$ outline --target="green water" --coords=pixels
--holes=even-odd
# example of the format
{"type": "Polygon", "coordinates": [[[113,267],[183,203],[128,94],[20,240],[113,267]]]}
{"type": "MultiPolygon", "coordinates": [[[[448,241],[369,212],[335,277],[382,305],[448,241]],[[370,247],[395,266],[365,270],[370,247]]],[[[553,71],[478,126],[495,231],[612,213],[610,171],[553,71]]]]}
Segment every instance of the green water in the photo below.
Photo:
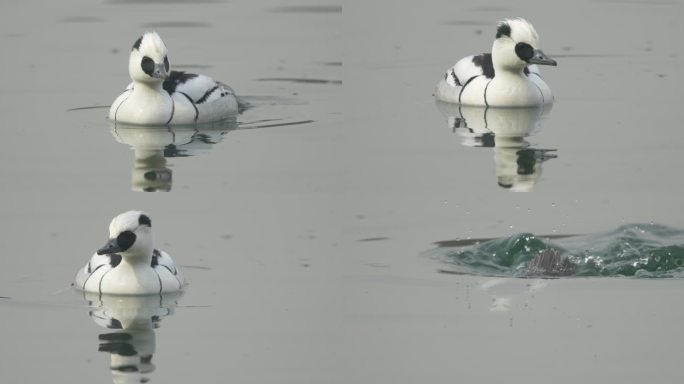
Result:
{"type": "Polygon", "coordinates": [[[612,231],[590,235],[564,236],[541,236],[530,233],[523,233],[502,238],[467,241],[442,242],[436,249],[429,252],[430,256],[449,264],[448,272],[490,276],[526,277],[530,275],[529,264],[540,253],[555,250],[578,267],[572,276],[625,276],[662,278],[671,277],[684,277],[684,231],[662,225],[648,224],[632,224],[621,226],[612,231]]]}

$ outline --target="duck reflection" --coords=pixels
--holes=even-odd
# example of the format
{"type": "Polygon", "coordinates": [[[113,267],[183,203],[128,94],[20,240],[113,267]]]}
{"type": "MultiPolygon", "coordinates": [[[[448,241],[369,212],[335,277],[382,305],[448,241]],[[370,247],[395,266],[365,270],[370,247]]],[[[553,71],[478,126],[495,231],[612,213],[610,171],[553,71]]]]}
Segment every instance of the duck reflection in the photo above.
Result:
{"type": "Polygon", "coordinates": [[[148,127],[128,125],[118,123],[112,125],[111,132],[117,141],[130,146],[134,150],[135,162],[132,172],[132,190],[137,191],[151,192],[160,191],[170,191],[172,187],[172,172],[167,163],[167,158],[193,156],[208,152],[215,144],[219,143],[228,132],[237,128],[237,121],[233,119],[213,124],[204,124],[195,126],[163,127],[148,127]]]}
{"type": "Polygon", "coordinates": [[[541,126],[541,122],[550,112],[552,105],[546,105],[542,107],[520,108],[495,108],[462,106],[438,102],[438,107],[447,117],[449,127],[455,133],[462,137],[462,144],[466,146],[493,148],[498,186],[517,192],[527,192],[532,190],[541,176],[543,163],[548,160],[557,157],[554,149],[533,148],[526,138],[539,130],[541,126]]]}
{"type": "Polygon", "coordinates": [[[141,296],[117,296],[86,293],[85,297],[91,307],[89,313],[94,322],[108,331],[99,335],[99,351],[110,353],[110,367],[113,383],[139,383],[149,381],[149,374],[155,370],[152,360],[156,347],[156,338],[154,329],[159,327],[162,318],[172,315],[180,297],[181,293],[141,296]]]}

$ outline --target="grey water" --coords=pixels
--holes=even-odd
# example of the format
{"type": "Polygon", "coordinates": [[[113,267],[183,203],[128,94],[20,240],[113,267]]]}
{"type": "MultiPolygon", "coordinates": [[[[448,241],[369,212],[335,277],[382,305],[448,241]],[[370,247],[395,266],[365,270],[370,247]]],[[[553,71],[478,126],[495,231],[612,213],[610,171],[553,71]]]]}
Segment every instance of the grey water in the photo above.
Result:
{"type": "Polygon", "coordinates": [[[0,378],[2,382],[187,382],[191,380],[296,383],[345,382],[587,382],[673,382],[681,377],[679,332],[684,313],[678,264],[684,218],[681,214],[682,82],[682,1],[459,1],[395,2],[385,1],[306,2],[69,0],[58,2],[31,0],[0,4],[0,40],[3,50],[0,95],[3,148],[0,152],[0,242],[2,249],[0,276],[0,378]],[[105,118],[107,107],[128,83],[127,60],[131,44],[144,30],[157,29],[167,45],[172,68],[206,74],[230,85],[253,106],[234,120],[218,126],[154,130],[113,127],[105,118]],[[531,20],[540,34],[542,47],[559,65],[541,72],[557,99],[550,110],[486,111],[439,105],[431,95],[435,84],[458,58],[490,50],[496,20],[519,15],[531,20]],[[130,209],[144,209],[153,218],[156,244],[174,257],[190,284],[183,296],[134,300],[82,297],[69,287],[76,272],[106,238],[111,217],[130,209]],[[600,268],[559,278],[526,273],[525,269],[543,249],[552,249],[578,266],[600,268]],[[503,265],[480,259],[487,269],[473,267],[487,246],[514,252],[519,263],[503,265]],[[515,253],[517,241],[532,250],[515,253]]]}

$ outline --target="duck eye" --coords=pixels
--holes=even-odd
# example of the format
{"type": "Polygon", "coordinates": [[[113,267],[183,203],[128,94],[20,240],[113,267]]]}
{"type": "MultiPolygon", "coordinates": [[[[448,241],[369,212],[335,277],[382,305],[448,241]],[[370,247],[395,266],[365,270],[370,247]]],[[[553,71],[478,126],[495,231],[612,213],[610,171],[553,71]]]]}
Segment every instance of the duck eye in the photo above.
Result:
{"type": "Polygon", "coordinates": [[[166,58],[165,56],[164,61],[164,65],[167,72],[169,71],[170,67],[169,61],[167,56],[166,58]]]}
{"type": "Polygon", "coordinates": [[[522,60],[527,62],[528,61],[532,58],[534,54],[534,50],[532,46],[526,43],[517,43],[515,47],[515,51],[517,56],[522,60]]]}
{"type": "Polygon", "coordinates": [[[154,75],[153,74],[155,65],[153,60],[146,56],[142,59],[141,63],[141,67],[143,71],[144,72],[150,76],[154,75]]]}
{"type": "Polygon", "coordinates": [[[121,249],[122,253],[123,252],[127,250],[135,243],[136,239],[136,234],[131,231],[124,231],[117,236],[117,243],[121,249]]]}

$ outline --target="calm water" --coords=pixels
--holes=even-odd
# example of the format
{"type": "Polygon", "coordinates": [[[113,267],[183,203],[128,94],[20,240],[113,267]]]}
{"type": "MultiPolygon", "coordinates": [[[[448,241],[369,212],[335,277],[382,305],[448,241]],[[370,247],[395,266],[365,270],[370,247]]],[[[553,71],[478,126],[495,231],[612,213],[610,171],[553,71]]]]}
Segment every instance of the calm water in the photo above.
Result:
{"type": "Polygon", "coordinates": [[[4,247],[0,272],[0,315],[3,319],[0,376],[3,382],[109,382],[147,378],[160,384],[195,380],[284,383],[363,382],[399,383],[509,380],[515,382],[645,381],[672,382],[679,378],[682,279],[590,278],[520,279],[477,269],[465,275],[439,271],[463,272],[453,254],[480,251],[483,244],[453,243],[470,240],[515,241],[524,232],[577,258],[590,248],[614,257],[611,242],[666,247],[682,245],[677,236],[661,236],[654,227],[677,233],[684,225],[681,206],[682,92],[682,1],[586,1],[581,3],[440,1],[414,3],[368,1],[299,3],[231,1],[83,1],[45,2],[31,0],[0,5],[0,38],[4,53],[0,107],[5,146],[0,155],[0,242],[4,247]],[[128,83],[126,55],[141,31],[156,29],[167,43],[172,68],[204,73],[229,84],[255,106],[228,124],[194,129],[133,130],[108,124],[105,108],[128,83]],[[501,111],[460,110],[434,102],[431,92],[445,69],[462,56],[490,50],[496,20],[521,15],[532,21],[541,35],[543,50],[560,63],[542,72],[557,98],[551,110],[501,111]],[[108,221],[128,209],[145,209],[155,222],[155,240],[181,265],[190,285],[182,297],[124,300],[84,298],[69,289],[73,276],[106,237],[108,221]],[[632,223],[641,223],[647,234],[624,232],[632,223]]]}

